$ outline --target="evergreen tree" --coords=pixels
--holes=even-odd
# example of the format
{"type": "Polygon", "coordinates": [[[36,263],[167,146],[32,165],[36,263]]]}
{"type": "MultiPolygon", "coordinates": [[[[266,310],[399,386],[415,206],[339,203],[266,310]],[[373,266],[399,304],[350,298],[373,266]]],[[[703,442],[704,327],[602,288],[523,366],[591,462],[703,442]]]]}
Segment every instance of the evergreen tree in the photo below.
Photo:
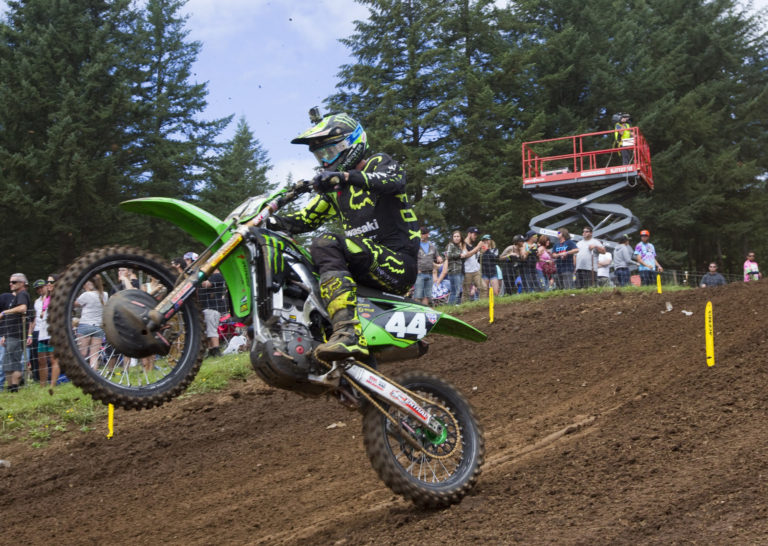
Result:
{"type": "Polygon", "coordinates": [[[447,135],[448,122],[446,103],[450,97],[445,71],[449,66],[450,49],[439,41],[442,4],[436,0],[360,0],[369,10],[369,20],[356,22],[356,33],[341,41],[350,48],[357,62],[340,67],[338,93],[327,100],[331,110],[344,110],[364,124],[374,151],[386,152],[405,165],[407,174],[407,191],[416,202],[417,213],[423,217],[426,210],[419,202],[427,196],[429,172],[437,167],[441,148],[447,135]]]}
{"type": "Polygon", "coordinates": [[[445,226],[465,229],[471,225],[479,226],[483,232],[490,233],[502,247],[516,234],[524,230],[532,203],[523,193],[520,172],[520,143],[516,139],[515,122],[519,117],[516,97],[519,92],[519,81],[509,78],[506,70],[518,54],[500,31],[498,11],[491,0],[456,0],[447,3],[441,23],[443,42],[452,52],[450,75],[450,121],[449,134],[438,174],[434,178],[433,183],[445,226]]]}
{"type": "MultiPolygon", "coordinates": [[[[199,118],[206,106],[206,83],[193,83],[191,69],[201,48],[200,42],[187,40],[189,31],[185,29],[186,17],[179,12],[187,0],[149,0],[140,15],[135,34],[135,46],[128,60],[135,72],[135,83],[133,91],[134,124],[132,128],[133,184],[128,193],[133,196],[166,196],[190,200],[195,199],[209,165],[211,154],[218,146],[215,140],[232,117],[208,121],[199,118]]],[[[147,245],[152,242],[153,249],[171,255],[192,242],[177,230],[170,229],[165,221],[141,218],[131,218],[131,238],[136,244],[147,245]],[[158,239],[154,234],[163,229],[165,237],[158,239]]]]}
{"type": "Polygon", "coordinates": [[[118,152],[129,144],[124,129],[129,124],[130,98],[129,76],[121,63],[122,54],[131,42],[131,11],[128,0],[103,1],[91,0],[27,0],[8,2],[7,18],[0,24],[0,193],[0,217],[7,236],[0,239],[0,263],[7,270],[36,271],[41,276],[70,261],[77,253],[117,234],[119,230],[114,211],[127,181],[126,155],[118,152]]]}
{"type": "Polygon", "coordinates": [[[240,118],[234,137],[224,145],[222,153],[215,159],[206,176],[208,181],[200,193],[200,206],[213,214],[223,218],[239,203],[247,197],[267,193],[273,190],[277,185],[268,181],[267,174],[271,167],[266,153],[251,132],[245,118],[240,118]]]}

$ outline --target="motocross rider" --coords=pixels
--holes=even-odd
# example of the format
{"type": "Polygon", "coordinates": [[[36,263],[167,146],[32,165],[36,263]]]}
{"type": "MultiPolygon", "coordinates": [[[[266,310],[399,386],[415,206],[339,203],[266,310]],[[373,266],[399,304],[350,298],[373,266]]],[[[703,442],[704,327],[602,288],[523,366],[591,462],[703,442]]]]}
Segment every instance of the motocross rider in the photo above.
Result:
{"type": "Polygon", "coordinates": [[[322,171],[313,178],[313,188],[317,193],[303,209],[295,213],[271,217],[273,228],[295,233],[313,231],[326,221],[338,215],[343,225],[344,235],[328,233],[314,238],[310,247],[310,253],[318,270],[321,296],[331,318],[333,333],[328,340],[316,348],[316,357],[325,361],[362,358],[368,355],[367,343],[363,335],[356,308],[356,282],[396,294],[405,294],[415,281],[417,274],[417,258],[420,236],[417,220],[405,192],[405,173],[399,164],[387,154],[379,153],[368,156],[369,150],[366,133],[361,125],[345,113],[334,113],[321,118],[317,113],[312,121],[315,125],[292,140],[292,144],[307,144],[322,166],[322,171]]]}

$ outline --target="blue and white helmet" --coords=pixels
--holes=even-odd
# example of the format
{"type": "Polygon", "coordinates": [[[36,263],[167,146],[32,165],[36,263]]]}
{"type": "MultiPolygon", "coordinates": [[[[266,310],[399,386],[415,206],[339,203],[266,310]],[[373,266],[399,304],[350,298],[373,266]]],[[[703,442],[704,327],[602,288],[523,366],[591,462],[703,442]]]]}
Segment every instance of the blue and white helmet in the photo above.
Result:
{"type": "Polygon", "coordinates": [[[328,170],[345,171],[352,169],[363,159],[368,148],[366,133],[360,124],[345,113],[326,115],[314,126],[292,140],[292,144],[306,144],[324,168],[328,170]]]}

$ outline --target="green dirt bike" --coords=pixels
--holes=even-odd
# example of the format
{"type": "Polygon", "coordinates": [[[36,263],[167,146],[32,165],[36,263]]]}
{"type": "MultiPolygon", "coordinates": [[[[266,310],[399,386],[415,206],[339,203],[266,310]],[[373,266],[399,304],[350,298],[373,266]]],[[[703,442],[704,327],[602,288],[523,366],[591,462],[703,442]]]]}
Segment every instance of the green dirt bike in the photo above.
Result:
{"type": "Polygon", "coordinates": [[[172,273],[165,260],[137,248],[114,246],[91,251],[73,262],[59,280],[50,305],[49,327],[55,351],[69,379],[96,399],[132,410],[158,406],[183,392],[199,370],[205,350],[196,290],[219,267],[230,292],[232,315],[254,328],[250,354],[253,369],[270,386],[312,396],[332,394],[344,404],[362,411],[366,451],[379,476],[393,491],[423,507],[443,507],[459,502],[476,483],[484,458],[484,437],[469,402],[451,384],[430,373],[410,371],[389,379],[376,369],[379,362],[420,357],[428,348],[422,340],[430,331],[478,342],[486,340],[485,334],[458,319],[406,298],[362,286],[358,287],[358,312],[371,355],[366,361],[323,362],[314,357],[314,350],[332,331],[329,317],[319,295],[318,277],[308,252],[286,234],[266,229],[268,217],[313,188],[303,181],[272,195],[248,198],[223,221],[190,203],[168,198],[137,199],[121,203],[123,209],[170,220],[208,248],[180,275],[172,273]],[[109,297],[103,305],[103,328],[78,324],[80,309],[95,299],[101,288],[109,297]]]}

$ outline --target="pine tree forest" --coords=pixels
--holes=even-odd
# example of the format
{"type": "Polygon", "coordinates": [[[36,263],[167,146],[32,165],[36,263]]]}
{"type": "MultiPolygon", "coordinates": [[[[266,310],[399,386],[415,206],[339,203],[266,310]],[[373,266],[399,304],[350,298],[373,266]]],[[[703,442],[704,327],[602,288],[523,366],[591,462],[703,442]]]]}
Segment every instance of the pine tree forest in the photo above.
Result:
{"type": "MultiPolygon", "coordinates": [[[[768,257],[768,37],[765,24],[735,0],[520,0],[509,3],[488,0],[357,0],[369,13],[342,42],[351,55],[349,64],[338,67],[336,91],[326,99],[325,110],[350,112],[364,124],[374,151],[386,151],[406,166],[408,189],[422,223],[447,236],[451,230],[478,224],[504,247],[516,233],[525,233],[531,218],[545,209],[522,188],[521,144],[527,141],[612,129],[612,114],[629,111],[650,144],[656,190],[633,199],[631,209],[652,232],[654,244],[663,251],[667,268],[700,269],[709,260],[722,261],[725,270],[736,271],[748,249],[768,257]]],[[[242,117],[232,140],[221,142],[219,136],[233,118],[211,119],[206,115],[206,86],[195,82],[190,70],[203,44],[190,40],[180,10],[184,0],[147,0],[139,5],[128,0],[9,0],[0,27],[0,215],[6,236],[0,239],[0,261],[5,271],[56,271],[84,251],[103,244],[130,243],[172,256],[189,242],[176,230],[160,228],[160,222],[119,212],[118,202],[147,195],[181,197],[222,215],[254,189],[269,190],[269,157],[242,117]]]]}

